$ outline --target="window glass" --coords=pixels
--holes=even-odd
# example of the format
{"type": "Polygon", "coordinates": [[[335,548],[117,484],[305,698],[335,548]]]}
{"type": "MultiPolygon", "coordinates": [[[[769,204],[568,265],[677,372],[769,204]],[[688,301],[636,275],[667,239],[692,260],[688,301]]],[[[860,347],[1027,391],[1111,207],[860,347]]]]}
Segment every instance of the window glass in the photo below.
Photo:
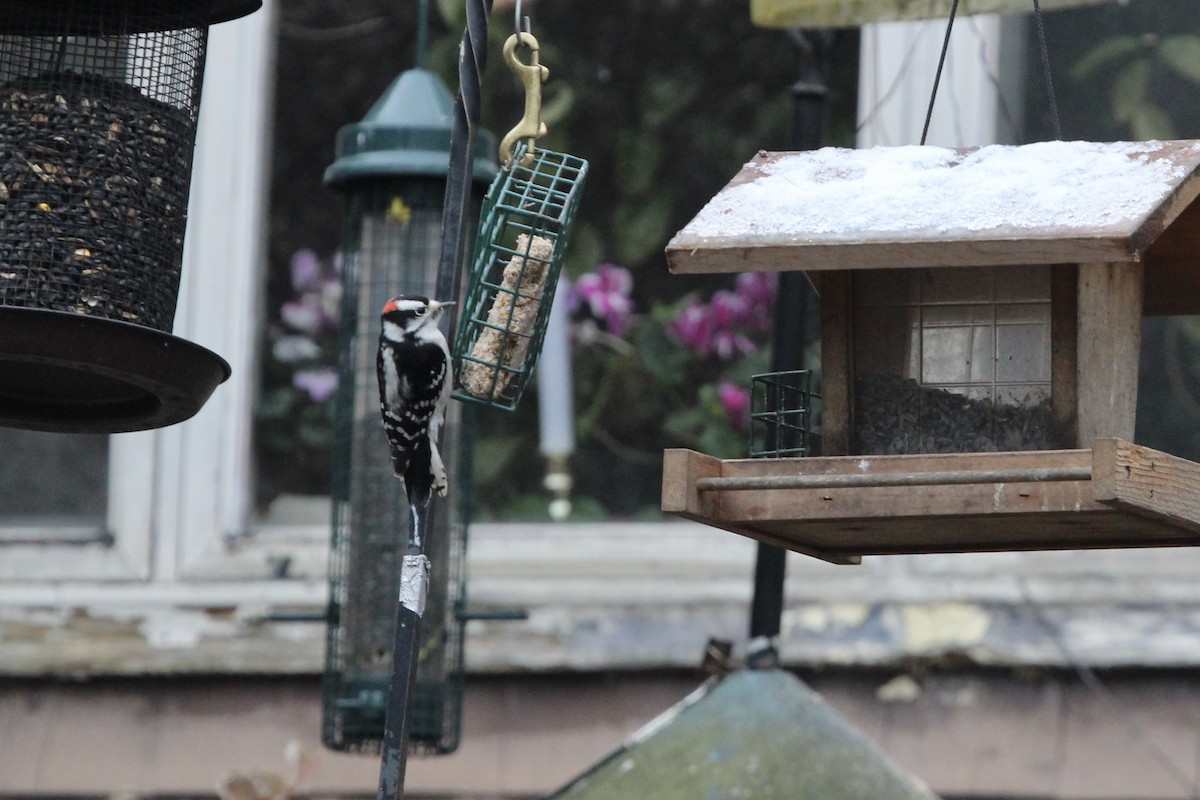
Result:
{"type": "Polygon", "coordinates": [[[0,527],[17,527],[84,526],[101,530],[105,523],[107,482],[108,436],[48,433],[0,428],[0,527]]]}

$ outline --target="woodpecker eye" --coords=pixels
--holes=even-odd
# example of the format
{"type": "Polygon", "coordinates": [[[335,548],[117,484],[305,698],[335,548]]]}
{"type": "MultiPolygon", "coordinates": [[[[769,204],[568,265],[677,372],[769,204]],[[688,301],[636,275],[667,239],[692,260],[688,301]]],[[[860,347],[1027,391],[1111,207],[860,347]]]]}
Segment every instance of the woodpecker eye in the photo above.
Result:
{"type": "Polygon", "coordinates": [[[417,316],[423,316],[426,312],[427,308],[423,306],[416,308],[415,312],[417,316]]]}

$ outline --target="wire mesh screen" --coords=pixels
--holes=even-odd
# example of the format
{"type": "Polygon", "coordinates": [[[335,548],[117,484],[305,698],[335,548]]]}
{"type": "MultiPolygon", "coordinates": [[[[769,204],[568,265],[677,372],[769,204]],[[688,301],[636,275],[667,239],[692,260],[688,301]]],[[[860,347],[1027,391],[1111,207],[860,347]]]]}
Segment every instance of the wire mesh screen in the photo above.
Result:
{"type": "Polygon", "coordinates": [[[526,143],[516,147],[511,162],[501,170],[487,193],[473,259],[471,276],[454,348],[458,386],[455,398],[511,410],[516,406],[539,356],[571,228],[588,168],[587,161],[569,155],[538,149],[528,158],[526,143]]]}
{"type": "MultiPolygon", "coordinates": [[[[410,519],[402,481],[395,477],[381,421],[375,362],[382,306],[397,293],[430,296],[435,286],[444,188],[440,179],[397,183],[386,181],[357,189],[350,199],[345,240],[343,323],[339,392],[336,405],[332,492],[334,507],[330,573],[331,592],[323,705],[323,740],[336,750],[378,751],[384,730],[402,547],[408,538],[410,519]]],[[[452,493],[437,504],[426,548],[432,567],[426,610],[423,619],[411,744],[418,751],[449,752],[458,745],[462,689],[462,623],[459,616],[465,593],[464,572],[466,523],[465,454],[459,406],[451,405],[442,447],[452,493]]]]}
{"type": "Polygon", "coordinates": [[[0,23],[0,306],[47,309],[131,322],[170,333],[177,298],[207,27],[202,3],[77,3],[50,3],[24,25],[7,11],[0,23]]]}
{"type": "Polygon", "coordinates": [[[815,417],[814,406],[820,397],[811,390],[812,375],[808,369],[754,375],[751,384],[751,415],[749,455],[756,458],[806,457],[814,454],[814,449],[819,443],[813,429],[815,417]]]}

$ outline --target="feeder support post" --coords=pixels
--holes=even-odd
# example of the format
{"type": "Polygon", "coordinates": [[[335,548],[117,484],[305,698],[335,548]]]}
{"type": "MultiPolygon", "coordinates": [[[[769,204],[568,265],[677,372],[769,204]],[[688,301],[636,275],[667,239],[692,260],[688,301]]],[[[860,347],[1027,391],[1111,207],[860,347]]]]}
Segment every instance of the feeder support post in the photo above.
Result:
{"type": "MultiPolygon", "coordinates": [[[[830,34],[823,31],[791,30],[789,34],[798,51],[800,78],[791,88],[793,102],[792,149],[813,150],[821,146],[827,109],[828,88],[825,83],[826,61],[830,34]]],[[[750,619],[750,636],[752,641],[767,640],[766,646],[758,649],[751,659],[755,666],[772,667],[778,663],[778,653],[774,643],[781,630],[786,572],[786,549],[758,543],[750,619]]],[[[807,336],[808,309],[815,299],[808,277],[802,272],[786,271],[779,274],[773,337],[773,372],[802,369],[807,336]]]]}

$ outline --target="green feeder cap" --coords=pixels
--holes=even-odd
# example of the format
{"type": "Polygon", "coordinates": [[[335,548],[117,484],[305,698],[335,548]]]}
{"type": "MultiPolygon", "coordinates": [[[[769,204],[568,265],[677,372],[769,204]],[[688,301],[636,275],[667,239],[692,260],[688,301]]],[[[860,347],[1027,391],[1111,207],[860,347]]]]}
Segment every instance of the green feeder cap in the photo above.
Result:
{"type": "MultiPolygon", "coordinates": [[[[401,74],[373,106],[361,122],[344,126],[339,130],[336,141],[337,160],[327,168],[324,177],[325,183],[335,188],[344,188],[356,180],[395,176],[445,177],[448,173],[454,99],[447,87],[434,73],[421,69],[412,69],[401,74]]],[[[489,183],[498,171],[493,156],[496,150],[495,136],[481,129],[476,136],[472,175],[476,182],[489,183]]]]}

